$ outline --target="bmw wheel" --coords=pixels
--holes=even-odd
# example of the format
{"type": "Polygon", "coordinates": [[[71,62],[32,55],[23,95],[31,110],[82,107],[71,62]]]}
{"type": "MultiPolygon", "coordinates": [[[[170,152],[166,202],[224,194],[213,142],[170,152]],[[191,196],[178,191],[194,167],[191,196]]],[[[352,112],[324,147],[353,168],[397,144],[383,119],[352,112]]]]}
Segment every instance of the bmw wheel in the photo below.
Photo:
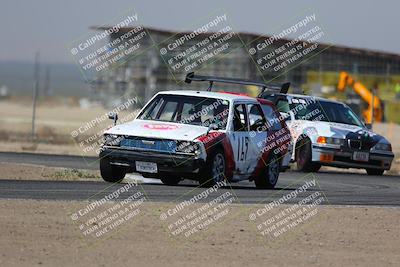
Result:
{"type": "Polygon", "coordinates": [[[383,175],[384,171],[385,170],[379,169],[373,169],[367,168],[366,171],[368,175],[374,175],[379,176],[383,175]]]}
{"type": "Polygon", "coordinates": [[[316,172],[320,169],[321,165],[317,163],[311,161],[312,154],[311,147],[311,140],[307,138],[304,139],[297,143],[296,147],[296,151],[295,158],[296,158],[297,170],[305,172],[316,172]]]}

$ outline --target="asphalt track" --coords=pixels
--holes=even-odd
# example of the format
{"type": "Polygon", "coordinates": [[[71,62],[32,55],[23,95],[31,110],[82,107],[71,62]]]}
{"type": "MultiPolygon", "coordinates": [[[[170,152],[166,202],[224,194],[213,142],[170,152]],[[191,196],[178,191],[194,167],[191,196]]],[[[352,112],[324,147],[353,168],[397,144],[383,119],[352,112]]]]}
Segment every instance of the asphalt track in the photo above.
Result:
{"type": "MultiPolygon", "coordinates": [[[[310,194],[318,191],[326,200],[321,204],[332,205],[362,205],[385,206],[400,206],[400,176],[370,176],[346,172],[321,172],[310,174],[291,171],[281,174],[276,188],[272,190],[256,190],[252,182],[241,182],[228,185],[211,194],[206,198],[198,201],[208,201],[228,191],[235,197],[235,202],[245,204],[268,203],[289,194],[308,181],[316,180],[317,185],[308,190],[310,194]]],[[[122,185],[106,183],[102,181],[30,181],[28,176],[26,180],[13,180],[11,176],[9,180],[0,180],[0,198],[5,199],[67,200],[91,200],[100,199],[120,188],[122,185]]],[[[189,181],[183,181],[179,186],[165,186],[153,180],[146,180],[145,184],[141,184],[119,196],[119,200],[127,198],[135,191],[140,191],[146,195],[147,200],[161,202],[180,202],[184,200],[189,200],[203,192],[205,188],[198,188],[196,183],[189,181]]],[[[98,163],[96,157],[88,157],[41,154],[0,152],[0,162],[8,162],[26,164],[36,164],[45,166],[90,169],[98,169],[98,163]]],[[[288,199],[285,203],[298,203],[298,199],[288,199]]]]}

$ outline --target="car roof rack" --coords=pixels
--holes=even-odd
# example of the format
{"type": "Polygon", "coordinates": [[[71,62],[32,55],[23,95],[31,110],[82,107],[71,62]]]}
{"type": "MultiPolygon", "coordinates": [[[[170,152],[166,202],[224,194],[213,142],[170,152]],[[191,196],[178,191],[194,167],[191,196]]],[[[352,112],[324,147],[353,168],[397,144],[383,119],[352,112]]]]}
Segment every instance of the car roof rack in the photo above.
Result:
{"type": "Polygon", "coordinates": [[[267,83],[269,84],[259,81],[254,81],[242,79],[234,78],[230,78],[210,76],[196,75],[195,76],[194,72],[189,72],[191,73],[187,73],[185,80],[186,83],[190,83],[193,81],[207,81],[209,82],[209,86],[207,90],[207,91],[211,91],[214,82],[228,83],[232,84],[251,85],[257,86],[262,88],[262,90],[259,95],[260,95],[267,90],[271,90],[277,92],[285,94],[287,93],[290,86],[290,82],[282,83],[283,84],[273,83],[267,83]]]}

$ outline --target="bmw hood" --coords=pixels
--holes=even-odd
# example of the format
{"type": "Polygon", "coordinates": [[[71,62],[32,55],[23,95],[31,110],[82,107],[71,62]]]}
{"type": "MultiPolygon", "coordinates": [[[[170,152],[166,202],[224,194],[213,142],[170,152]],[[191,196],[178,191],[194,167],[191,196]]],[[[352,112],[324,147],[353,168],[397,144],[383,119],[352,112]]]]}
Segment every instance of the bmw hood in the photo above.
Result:
{"type": "Polygon", "coordinates": [[[156,121],[142,120],[136,119],[131,122],[123,124],[117,125],[109,129],[104,132],[105,134],[126,135],[131,136],[152,138],[172,140],[191,141],[206,133],[208,128],[203,126],[184,124],[156,121]]]}
{"type": "Polygon", "coordinates": [[[356,134],[366,134],[370,136],[376,136],[376,134],[369,130],[365,128],[356,125],[352,125],[339,123],[327,122],[322,122],[322,121],[316,123],[317,129],[318,134],[321,136],[331,137],[346,138],[346,137],[349,133],[356,134]]]}
{"type": "Polygon", "coordinates": [[[375,143],[380,142],[389,143],[385,138],[377,134],[366,128],[355,125],[345,124],[332,122],[318,121],[295,121],[289,126],[300,129],[309,136],[312,135],[316,137],[319,136],[332,137],[344,139],[367,139],[371,142],[375,143]]]}

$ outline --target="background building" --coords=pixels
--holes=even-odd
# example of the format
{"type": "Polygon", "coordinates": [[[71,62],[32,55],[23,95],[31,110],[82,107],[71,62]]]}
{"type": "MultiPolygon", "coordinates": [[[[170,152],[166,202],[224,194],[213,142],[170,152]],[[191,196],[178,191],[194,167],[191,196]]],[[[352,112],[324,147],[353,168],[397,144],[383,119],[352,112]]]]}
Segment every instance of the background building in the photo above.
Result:
{"type": "MultiPolygon", "coordinates": [[[[254,61],[249,55],[248,51],[243,47],[243,43],[248,43],[261,36],[247,33],[238,33],[239,39],[236,35],[232,41],[237,49],[219,55],[217,60],[203,66],[197,73],[211,75],[261,80],[288,81],[292,82],[292,92],[305,91],[313,94],[339,98],[358,105],[363,102],[349,89],[345,95],[337,93],[335,89],[340,71],[347,71],[369,88],[377,88],[377,94],[386,102],[387,116],[392,117],[391,113],[399,111],[397,102],[393,102],[396,84],[400,82],[400,55],[370,50],[318,43],[318,49],[308,58],[278,72],[273,71],[260,73],[254,61]]],[[[186,73],[180,73],[174,77],[159,52],[158,44],[169,38],[177,39],[186,33],[180,33],[151,28],[145,28],[151,38],[141,41],[141,45],[146,47],[142,53],[131,57],[112,68],[99,74],[94,82],[95,97],[99,100],[106,102],[116,97],[135,95],[145,102],[158,91],[182,89],[189,88],[186,83],[177,83],[176,79],[183,80],[186,73]]],[[[110,35],[112,40],[131,30],[133,28],[122,28],[118,33],[110,35]]],[[[186,43],[174,52],[178,53],[195,44],[196,40],[186,43]]],[[[273,43],[269,49],[275,48],[291,40],[281,40],[273,43]]],[[[199,83],[190,85],[190,89],[204,89],[207,85],[199,83]]],[[[228,90],[242,90],[244,89],[230,86],[228,90]]],[[[224,85],[218,85],[218,89],[226,89],[224,85]]],[[[108,29],[99,26],[97,30],[108,29]]],[[[256,54],[256,57],[264,56],[256,54]]],[[[263,39],[269,36],[262,36],[263,39]]]]}

